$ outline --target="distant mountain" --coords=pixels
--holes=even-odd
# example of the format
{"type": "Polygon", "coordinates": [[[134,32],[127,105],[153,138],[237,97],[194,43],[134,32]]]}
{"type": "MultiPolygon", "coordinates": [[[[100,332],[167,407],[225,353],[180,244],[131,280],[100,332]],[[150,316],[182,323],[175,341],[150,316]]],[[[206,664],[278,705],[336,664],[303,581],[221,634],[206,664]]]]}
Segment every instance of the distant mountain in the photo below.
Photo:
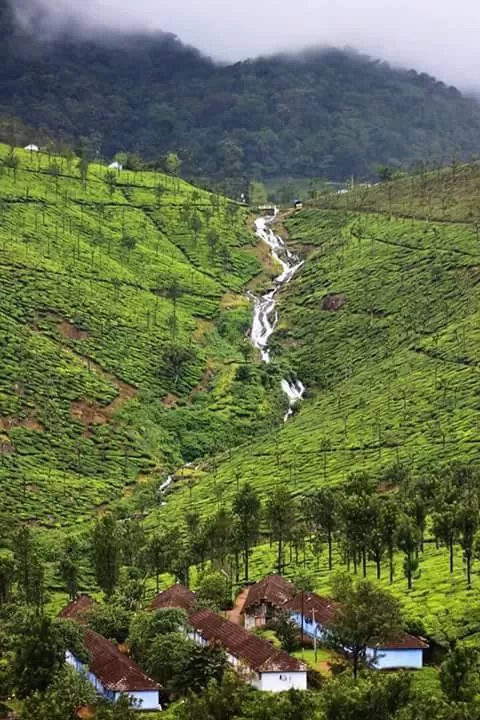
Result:
{"type": "Polygon", "coordinates": [[[233,177],[327,176],[333,179],[368,175],[374,164],[407,165],[422,160],[469,154],[477,150],[480,133],[480,105],[424,73],[394,69],[387,64],[352,52],[336,50],[313,51],[297,56],[278,56],[237,63],[229,66],[218,65],[170,35],[96,37],[87,39],[64,35],[49,43],[15,29],[4,0],[0,0],[0,113],[16,115],[28,123],[70,140],[85,137],[108,158],[120,150],[134,151],[151,160],[174,148],[182,155],[186,174],[216,178],[233,177]]]}

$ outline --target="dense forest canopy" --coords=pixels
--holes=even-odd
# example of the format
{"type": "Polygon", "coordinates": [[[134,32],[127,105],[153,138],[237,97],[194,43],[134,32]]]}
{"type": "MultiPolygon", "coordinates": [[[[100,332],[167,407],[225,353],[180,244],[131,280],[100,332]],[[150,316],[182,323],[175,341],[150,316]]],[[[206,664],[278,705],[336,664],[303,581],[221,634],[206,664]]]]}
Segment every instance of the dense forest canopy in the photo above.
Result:
{"type": "Polygon", "coordinates": [[[442,159],[476,152],[480,127],[480,106],[426,74],[392,68],[387,64],[356,53],[332,49],[313,51],[295,56],[282,55],[241,62],[228,66],[218,65],[170,35],[78,38],[66,35],[49,42],[18,32],[5,5],[0,3],[0,51],[2,55],[0,113],[18,116],[30,124],[71,141],[87,137],[95,150],[109,158],[119,151],[134,151],[148,159],[155,159],[173,149],[182,155],[184,172],[191,177],[326,177],[339,181],[351,175],[368,176],[376,162],[396,166],[433,158],[442,159]]]}

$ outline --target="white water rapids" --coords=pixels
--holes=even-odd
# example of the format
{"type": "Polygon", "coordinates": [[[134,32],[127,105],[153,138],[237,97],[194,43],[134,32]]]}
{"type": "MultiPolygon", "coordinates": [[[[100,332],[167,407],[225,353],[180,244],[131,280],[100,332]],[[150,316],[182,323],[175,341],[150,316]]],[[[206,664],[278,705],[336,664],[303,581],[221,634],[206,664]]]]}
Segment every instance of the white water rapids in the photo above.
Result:
{"type": "MultiPolygon", "coordinates": [[[[254,304],[254,310],[251,334],[251,342],[261,353],[262,358],[266,363],[270,363],[270,352],[268,346],[268,342],[278,323],[278,314],[276,307],[275,296],[283,285],[288,284],[295,274],[303,266],[303,261],[286,247],[284,241],[274,233],[271,227],[277,213],[273,217],[261,217],[256,220],[256,235],[270,247],[272,257],[283,267],[283,272],[274,279],[274,287],[261,297],[253,296],[254,304]]],[[[302,399],[305,389],[304,385],[298,379],[293,381],[282,379],[281,384],[283,392],[288,396],[289,408],[284,418],[285,423],[292,414],[292,409],[295,404],[302,399]]]]}

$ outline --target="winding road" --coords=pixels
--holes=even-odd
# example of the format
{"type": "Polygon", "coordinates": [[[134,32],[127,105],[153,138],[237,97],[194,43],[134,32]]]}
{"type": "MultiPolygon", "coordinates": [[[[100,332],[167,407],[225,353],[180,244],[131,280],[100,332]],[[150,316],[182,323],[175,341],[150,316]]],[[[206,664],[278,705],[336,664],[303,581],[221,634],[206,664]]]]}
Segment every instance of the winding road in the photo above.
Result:
{"type": "MultiPolygon", "coordinates": [[[[274,286],[262,296],[253,296],[254,308],[251,336],[251,341],[254,347],[260,351],[264,363],[270,363],[270,351],[268,347],[268,342],[278,323],[278,313],[276,307],[276,295],[283,285],[288,284],[304,263],[299,256],[289,250],[282,239],[274,233],[271,226],[279,211],[275,210],[275,214],[270,217],[261,217],[256,220],[256,235],[270,247],[272,257],[282,266],[283,272],[273,280],[274,286]]],[[[292,414],[294,405],[303,398],[305,387],[298,379],[292,381],[285,378],[281,381],[281,386],[289,401],[289,408],[284,418],[285,423],[292,414]]]]}

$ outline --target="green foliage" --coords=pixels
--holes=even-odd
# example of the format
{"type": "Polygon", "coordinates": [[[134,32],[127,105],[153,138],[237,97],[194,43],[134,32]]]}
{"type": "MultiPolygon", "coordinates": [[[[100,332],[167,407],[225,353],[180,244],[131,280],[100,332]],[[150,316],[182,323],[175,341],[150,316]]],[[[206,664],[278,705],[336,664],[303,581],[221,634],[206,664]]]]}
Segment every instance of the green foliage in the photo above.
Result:
{"type": "Polygon", "coordinates": [[[477,696],[480,691],[480,657],[478,649],[457,644],[450,652],[448,656],[441,666],[440,671],[440,679],[441,687],[446,696],[450,701],[457,702],[471,702],[477,696]]]}
{"type": "Polygon", "coordinates": [[[380,720],[388,720],[400,717],[411,720],[417,716],[410,705],[412,698],[411,687],[411,679],[408,674],[404,673],[385,677],[373,676],[363,679],[359,682],[355,682],[347,678],[342,678],[328,684],[323,694],[322,702],[325,720],[355,720],[368,717],[374,717],[380,720]]]}
{"type": "Polygon", "coordinates": [[[31,615],[28,618],[15,642],[15,652],[13,662],[13,669],[18,697],[25,698],[36,692],[44,692],[52,683],[57,673],[63,665],[66,650],[65,635],[59,626],[54,624],[48,617],[31,615]]]}
{"type": "Polygon", "coordinates": [[[340,604],[336,609],[334,618],[328,630],[328,642],[338,653],[343,654],[352,667],[354,678],[357,678],[359,670],[362,666],[367,666],[370,662],[367,653],[367,648],[373,648],[395,638],[401,628],[400,606],[398,601],[389,593],[378,588],[369,581],[363,580],[354,584],[349,576],[343,576],[334,593],[340,604]]]}
{"type": "MultiPolygon", "coordinates": [[[[246,178],[299,177],[315,178],[321,175],[340,181],[353,175],[365,177],[378,162],[393,169],[421,160],[440,159],[452,153],[476,152],[480,120],[477,103],[424,73],[396,69],[371,58],[348,51],[322,49],[293,57],[285,55],[246,61],[229,66],[217,65],[174,39],[148,35],[139,41],[120,45],[58,40],[48,62],[35,35],[23,39],[33,52],[19,56],[11,50],[13,30],[3,27],[1,51],[6,60],[0,69],[0,84],[5,88],[0,111],[14,114],[74,140],[83,139],[78,145],[88,148],[90,159],[97,151],[109,158],[120,150],[137,152],[172,172],[178,171],[178,161],[171,163],[172,150],[181,150],[184,172],[191,176],[226,179],[225,188],[245,188],[246,178]]],[[[141,163],[130,153],[124,167],[141,170],[141,163]]],[[[15,138],[16,131],[7,125],[5,136],[15,138]]]]}
{"type": "Polygon", "coordinates": [[[39,609],[42,607],[44,600],[44,565],[34,535],[28,526],[24,526],[16,533],[14,544],[14,559],[15,577],[20,595],[24,602],[39,609]]]}
{"type": "Polygon", "coordinates": [[[299,648],[299,644],[298,629],[295,623],[290,618],[290,614],[286,613],[279,613],[273,625],[275,632],[281,643],[281,648],[290,654],[299,648]]]}
{"type": "Polygon", "coordinates": [[[132,654],[138,662],[144,662],[148,656],[152,656],[151,648],[157,638],[164,635],[176,636],[186,629],[186,615],[182,610],[176,609],[162,609],[154,613],[148,612],[137,613],[133,618],[128,633],[128,643],[131,650],[132,654]]]}
{"type": "Polygon", "coordinates": [[[242,548],[244,556],[245,570],[245,579],[248,583],[249,577],[249,560],[251,548],[258,540],[260,530],[261,514],[261,501],[254,487],[246,482],[241,489],[239,489],[233,500],[232,510],[237,519],[237,534],[238,542],[242,548]]]}
{"type": "Polygon", "coordinates": [[[70,667],[66,666],[58,672],[50,686],[44,693],[36,692],[24,701],[20,715],[20,720],[74,720],[78,717],[77,712],[80,707],[94,704],[97,699],[95,691],[87,678],[70,667]]]}
{"type": "Polygon", "coordinates": [[[88,161],[87,184],[69,157],[16,151],[20,161],[15,181],[12,168],[2,165],[11,148],[0,145],[0,228],[2,333],[0,355],[4,372],[0,390],[0,427],[3,443],[13,449],[2,454],[0,478],[10,490],[1,497],[2,509],[30,522],[57,526],[90,520],[91,509],[122,498],[122,491],[142,477],[141,493],[150,492],[158,506],[163,499],[154,492],[172,469],[205,454],[217,453],[258,433],[265,420],[277,421],[281,413],[281,391],[272,392],[263,382],[263,368],[258,359],[250,363],[250,383],[235,380],[237,367],[244,363],[249,344],[245,336],[252,310],[243,293],[244,285],[262,270],[255,255],[243,208],[158,172],[117,172],[113,197],[107,169],[82,156],[83,165],[88,161]],[[46,171],[54,164],[61,170],[55,177],[46,171]]]}
{"type": "Polygon", "coordinates": [[[114,519],[111,515],[106,515],[96,522],[92,541],[93,545],[94,564],[96,579],[98,584],[102,589],[107,597],[111,597],[118,582],[120,569],[120,540],[117,526],[114,519]]]}
{"type": "Polygon", "coordinates": [[[175,684],[177,691],[185,695],[189,692],[199,694],[207,687],[212,680],[221,681],[227,668],[227,660],[224,651],[220,648],[214,645],[208,645],[204,647],[195,644],[191,649],[186,663],[180,676],[177,676],[175,684]]]}
{"type": "Polygon", "coordinates": [[[197,601],[200,606],[214,607],[219,610],[231,604],[231,592],[228,577],[225,577],[223,573],[219,571],[203,573],[200,579],[197,590],[197,601]]]}
{"type": "Polygon", "coordinates": [[[105,604],[97,604],[89,609],[87,616],[89,626],[98,633],[111,640],[122,644],[128,637],[131,618],[131,613],[121,604],[111,601],[105,604]]]}
{"type": "Polygon", "coordinates": [[[144,662],[144,666],[148,673],[162,685],[166,690],[174,695],[182,695],[185,691],[182,675],[189,663],[191,655],[195,647],[194,643],[186,638],[185,633],[175,632],[168,632],[154,638],[148,649],[144,662]]]}

